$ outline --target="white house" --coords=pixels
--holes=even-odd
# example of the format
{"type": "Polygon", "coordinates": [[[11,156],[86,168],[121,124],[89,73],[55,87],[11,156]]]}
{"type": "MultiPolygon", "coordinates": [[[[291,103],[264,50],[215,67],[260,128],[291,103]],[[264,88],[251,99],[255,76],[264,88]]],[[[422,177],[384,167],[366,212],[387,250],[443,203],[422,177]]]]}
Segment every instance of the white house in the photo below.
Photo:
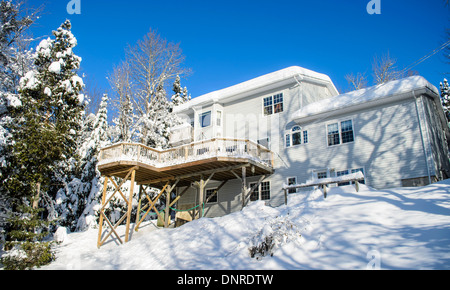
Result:
{"type": "MultiPolygon", "coordinates": [[[[364,173],[366,185],[377,188],[424,185],[450,177],[450,169],[447,141],[450,134],[440,101],[438,90],[421,76],[415,76],[340,95],[328,76],[299,67],[289,67],[227,88],[194,98],[189,102],[174,108],[175,112],[185,120],[185,124],[174,130],[171,141],[174,146],[223,138],[230,140],[248,140],[270,149],[273,154],[273,171],[262,178],[258,173],[247,171],[247,176],[234,178],[225,183],[211,179],[205,187],[205,196],[199,195],[197,187],[184,185],[176,189],[184,194],[178,201],[178,207],[187,209],[206,201],[202,214],[210,217],[221,216],[241,209],[243,202],[241,192],[243,187],[254,189],[249,200],[261,199],[274,206],[284,203],[283,185],[302,183],[312,178],[322,178],[340,176],[360,171],[364,173]]],[[[236,152],[228,148],[222,151],[236,152]]]]}
{"type": "Polygon", "coordinates": [[[318,184],[324,178],[347,180],[336,186],[348,185],[350,177],[363,174],[365,184],[375,188],[383,188],[424,185],[450,177],[450,166],[448,150],[449,128],[440,101],[438,90],[422,77],[415,76],[344,94],[339,94],[329,77],[300,67],[290,67],[224,89],[201,96],[173,109],[185,122],[174,129],[171,136],[172,149],[161,150],[134,143],[119,143],[100,150],[98,168],[105,179],[101,212],[111,230],[102,240],[102,219],[100,223],[98,247],[113,233],[120,239],[114,229],[126,218],[128,234],[133,205],[134,185],[140,186],[135,231],[152,210],[168,228],[170,212],[175,208],[177,225],[203,216],[212,217],[221,216],[239,210],[253,200],[264,200],[268,205],[277,206],[285,202],[285,194],[298,190],[286,187],[293,184],[318,184]],[[119,193],[127,205],[127,213],[114,226],[106,217],[107,204],[119,193]],[[156,210],[157,201],[165,195],[166,205],[164,216],[156,210]],[[121,191],[120,187],[127,180],[131,181],[128,197],[121,191]],[[112,196],[106,197],[109,182],[116,188],[112,196]],[[155,198],[151,198],[147,191],[156,188],[160,191],[155,198]],[[112,177],[123,180],[119,186],[112,177]]]}

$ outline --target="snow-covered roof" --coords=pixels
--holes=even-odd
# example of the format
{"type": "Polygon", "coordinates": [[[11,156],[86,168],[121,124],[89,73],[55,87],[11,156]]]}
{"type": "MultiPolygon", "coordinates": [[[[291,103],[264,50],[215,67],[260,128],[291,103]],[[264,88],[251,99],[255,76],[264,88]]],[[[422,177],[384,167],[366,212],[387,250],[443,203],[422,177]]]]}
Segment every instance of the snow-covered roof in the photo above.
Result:
{"type": "Polygon", "coordinates": [[[291,116],[291,120],[298,122],[304,119],[310,119],[322,114],[326,113],[331,115],[335,112],[340,112],[345,109],[356,108],[360,105],[372,105],[377,102],[393,100],[395,100],[394,96],[400,96],[413,91],[427,88],[437,95],[440,95],[438,89],[421,76],[413,76],[402,79],[393,81],[383,84],[350,92],[326,99],[307,105],[296,112],[291,116]]]}
{"type": "Polygon", "coordinates": [[[250,95],[258,93],[276,86],[281,86],[285,84],[296,82],[295,78],[299,81],[305,80],[318,82],[327,85],[334,94],[339,94],[331,80],[327,75],[319,73],[297,66],[293,66],[261,76],[239,84],[220,90],[216,91],[194,98],[190,101],[179,106],[174,107],[174,112],[181,112],[196,106],[203,106],[218,102],[230,101],[250,95]]]}

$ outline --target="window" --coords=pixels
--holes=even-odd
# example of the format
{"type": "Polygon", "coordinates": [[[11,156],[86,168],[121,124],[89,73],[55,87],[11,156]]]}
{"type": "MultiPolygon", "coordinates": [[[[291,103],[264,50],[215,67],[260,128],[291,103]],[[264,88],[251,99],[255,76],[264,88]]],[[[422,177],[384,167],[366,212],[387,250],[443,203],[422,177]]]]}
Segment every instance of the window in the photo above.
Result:
{"type": "Polygon", "coordinates": [[[342,144],[349,143],[354,141],[354,137],[352,120],[342,121],[344,122],[330,124],[327,126],[328,136],[328,146],[332,146],[342,144]]]}
{"type": "MultiPolygon", "coordinates": [[[[297,178],[295,177],[290,177],[286,180],[288,181],[288,187],[289,185],[293,185],[297,184],[297,178]]],[[[288,192],[289,194],[296,193],[297,191],[297,189],[295,188],[293,189],[289,189],[288,192]]]]}
{"type": "MultiPolygon", "coordinates": [[[[255,188],[250,197],[251,202],[252,201],[256,201],[259,200],[259,186],[255,188]]],[[[249,186],[251,188],[257,184],[258,183],[250,183],[249,186]]]]}
{"type": "Polygon", "coordinates": [[[337,123],[333,124],[328,125],[328,146],[331,146],[340,144],[339,128],[337,123]]]}
{"type": "Polygon", "coordinates": [[[299,126],[294,126],[285,136],[285,143],[287,148],[293,146],[297,146],[302,144],[302,136],[303,138],[303,143],[306,144],[308,143],[308,132],[306,131],[302,131],[301,127],[299,126]]]}
{"type": "MultiPolygon", "coordinates": [[[[336,175],[337,177],[351,174],[355,173],[360,172],[364,173],[364,169],[363,168],[359,168],[357,169],[345,170],[336,172],[336,175]]],[[[350,182],[342,182],[337,184],[339,185],[337,186],[341,186],[350,185],[350,182]]],[[[361,180],[363,181],[359,181],[359,183],[365,184],[365,180],[361,180]]],[[[354,182],[351,183],[354,184],[354,182]]]]}
{"type": "Polygon", "coordinates": [[[217,203],[218,201],[218,193],[214,193],[217,191],[217,188],[212,188],[214,189],[207,189],[206,192],[206,200],[211,197],[211,199],[207,202],[210,203],[217,203]]]}
{"type": "Polygon", "coordinates": [[[202,128],[207,127],[211,125],[211,111],[201,114],[199,119],[200,125],[202,128]]]}
{"type": "Polygon", "coordinates": [[[273,113],[273,102],[272,95],[271,97],[265,98],[264,99],[264,115],[272,115],[273,113]]]}
{"type": "Polygon", "coordinates": [[[281,93],[276,95],[268,97],[263,99],[264,113],[265,116],[283,112],[284,111],[283,98],[283,94],[281,93]]]}
{"type": "MultiPolygon", "coordinates": [[[[250,200],[253,201],[259,200],[261,197],[261,200],[270,200],[270,182],[262,182],[259,186],[255,188],[250,197],[250,200]]],[[[257,184],[258,183],[250,183],[249,186],[251,188],[257,184]]]]}
{"type": "MultiPolygon", "coordinates": [[[[364,170],[363,168],[360,168],[356,169],[352,169],[351,172],[352,173],[362,172],[364,175],[364,170]]],[[[358,183],[365,184],[365,180],[360,180],[362,181],[358,181],[360,182],[358,183]]]]}
{"type": "Polygon", "coordinates": [[[261,200],[270,200],[270,182],[262,182],[260,186],[261,186],[261,200]]]}
{"type": "MultiPolygon", "coordinates": [[[[342,170],[344,171],[340,171],[336,172],[336,176],[338,177],[342,176],[347,175],[349,174],[349,170],[342,170]]],[[[343,186],[350,185],[350,182],[342,182],[337,184],[339,185],[337,186],[343,186]]]]}
{"type": "Polygon", "coordinates": [[[292,144],[293,146],[300,145],[301,143],[301,128],[299,126],[295,126],[292,130],[292,144]]]}
{"type": "Polygon", "coordinates": [[[354,141],[353,130],[352,121],[350,120],[342,122],[341,123],[342,141],[342,143],[349,143],[354,141]]]}
{"type": "Polygon", "coordinates": [[[216,114],[216,124],[217,126],[221,126],[222,122],[222,111],[217,111],[216,114]]]}
{"type": "Polygon", "coordinates": [[[328,177],[328,175],[327,171],[322,171],[324,172],[317,172],[317,179],[324,179],[328,177]]]}
{"type": "Polygon", "coordinates": [[[274,96],[273,95],[274,103],[274,114],[283,112],[283,94],[278,94],[274,96]]]}
{"type": "Polygon", "coordinates": [[[291,136],[290,134],[286,134],[286,136],[285,143],[287,148],[291,146],[291,136]]]}

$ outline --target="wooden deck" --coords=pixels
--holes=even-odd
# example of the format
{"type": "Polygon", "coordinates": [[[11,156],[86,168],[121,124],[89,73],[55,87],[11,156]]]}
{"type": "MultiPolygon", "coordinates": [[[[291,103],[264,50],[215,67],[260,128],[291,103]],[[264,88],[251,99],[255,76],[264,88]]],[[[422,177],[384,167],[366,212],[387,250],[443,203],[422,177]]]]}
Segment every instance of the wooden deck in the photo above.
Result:
{"type": "MultiPolygon", "coordinates": [[[[210,140],[193,143],[166,150],[159,150],[139,144],[127,143],[121,143],[101,149],[99,157],[98,169],[105,178],[102,199],[102,205],[100,209],[99,230],[97,246],[101,247],[112,234],[119,242],[123,243],[121,236],[117,231],[118,226],[126,220],[125,243],[129,241],[130,235],[130,227],[135,183],[139,184],[139,199],[134,230],[138,231],[141,224],[148,214],[152,211],[164,222],[164,228],[169,226],[170,209],[186,191],[191,186],[197,187],[198,200],[198,208],[207,203],[205,191],[207,183],[213,180],[222,181],[214,194],[231,179],[239,179],[242,184],[241,194],[242,208],[246,206],[252,192],[265,178],[273,173],[274,155],[270,150],[249,140],[217,138],[210,140]],[[127,205],[127,212],[113,225],[106,213],[107,206],[115,195],[119,195],[127,205]],[[166,206],[164,216],[156,210],[156,202],[165,195],[166,206]],[[259,176],[259,182],[251,188],[248,188],[246,178],[251,176],[259,176]],[[187,187],[175,199],[171,201],[171,194],[176,187],[187,187]],[[146,191],[150,187],[161,189],[156,197],[151,197],[146,191]],[[127,194],[122,193],[122,185],[128,180],[132,182],[127,194]],[[109,182],[116,188],[112,194],[108,194],[108,186],[109,182]],[[117,184],[113,177],[117,177],[122,180],[117,184]],[[106,231],[102,231],[105,223],[106,231]],[[145,213],[141,216],[143,209],[145,213]]],[[[192,211],[193,218],[201,218],[200,209],[192,211]]]]}
{"type": "Polygon", "coordinates": [[[198,180],[198,176],[214,173],[214,180],[222,181],[237,178],[232,171],[247,166],[249,174],[256,176],[269,174],[273,173],[273,153],[268,149],[249,140],[218,138],[201,142],[197,142],[167,150],[159,150],[139,144],[127,143],[122,143],[101,149],[99,156],[99,163],[98,168],[102,175],[124,178],[130,168],[137,167],[135,181],[139,184],[153,184],[180,179],[179,186],[198,180]]]}

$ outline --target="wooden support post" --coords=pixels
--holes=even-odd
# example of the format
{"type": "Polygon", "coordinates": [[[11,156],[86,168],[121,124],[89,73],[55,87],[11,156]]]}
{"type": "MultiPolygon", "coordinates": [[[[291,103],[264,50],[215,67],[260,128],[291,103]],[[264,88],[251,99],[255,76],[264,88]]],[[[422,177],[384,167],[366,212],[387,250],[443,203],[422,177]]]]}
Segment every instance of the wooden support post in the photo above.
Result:
{"type": "Polygon", "coordinates": [[[242,167],[242,200],[242,210],[245,206],[246,204],[246,197],[245,199],[247,192],[246,175],[246,167],[242,167]]]}
{"type": "Polygon", "coordinates": [[[132,169],[131,178],[131,184],[130,188],[128,204],[127,203],[128,209],[127,213],[126,232],[125,241],[126,243],[129,241],[129,237],[130,231],[129,232],[131,216],[132,207],[132,203],[134,192],[135,177],[136,171],[135,169],[132,169]]]}
{"type": "MultiPolygon", "coordinates": [[[[101,244],[101,240],[103,224],[103,214],[100,214],[99,227],[98,240],[97,247],[100,248],[101,244]]],[[[102,205],[103,207],[106,200],[107,189],[108,179],[109,179],[106,175],[105,177],[104,186],[103,190],[102,201],[102,205]]]]}
{"type": "Polygon", "coordinates": [[[203,176],[203,174],[198,184],[198,204],[200,205],[197,209],[197,214],[195,214],[195,219],[197,219],[200,217],[202,217],[202,213],[204,205],[205,193],[205,182],[203,176]]]}
{"type": "Polygon", "coordinates": [[[176,186],[180,180],[181,179],[177,179],[173,185],[169,186],[166,190],[166,204],[164,220],[164,227],[167,228],[169,227],[169,219],[170,211],[171,193],[176,186]]]}
{"type": "Polygon", "coordinates": [[[166,205],[164,219],[164,227],[167,228],[169,227],[169,218],[170,210],[171,192],[173,190],[166,190],[167,193],[166,198],[166,205]]]}
{"type": "Polygon", "coordinates": [[[140,214],[142,201],[142,189],[143,185],[139,185],[139,191],[138,202],[138,206],[136,216],[135,224],[137,224],[140,218],[140,214]]]}

